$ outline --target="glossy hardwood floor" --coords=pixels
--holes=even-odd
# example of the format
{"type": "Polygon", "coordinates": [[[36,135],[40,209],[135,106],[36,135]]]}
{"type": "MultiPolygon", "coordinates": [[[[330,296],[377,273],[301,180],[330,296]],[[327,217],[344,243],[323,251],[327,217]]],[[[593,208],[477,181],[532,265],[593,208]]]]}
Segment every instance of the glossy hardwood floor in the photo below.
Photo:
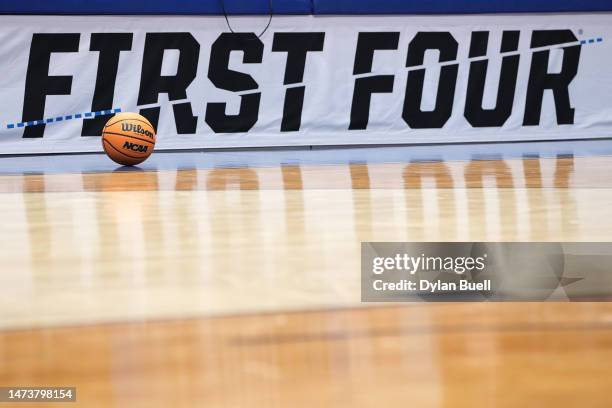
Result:
{"type": "Polygon", "coordinates": [[[359,302],[360,241],[612,241],[612,156],[558,158],[337,165],[289,165],[278,167],[191,169],[172,171],[12,175],[0,176],[0,258],[3,262],[0,290],[0,385],[76,385],[78,402],[67,406],[100,407],[284,407],[288,406],[361,407],[396,406],[439,407],[501,406],[612,407],[612,308],[606,303],[415,304],[369,307],[359,302]]]}
{"type": "Polygon", "coordinates": [[[434,304],[397,307],[238,316],[233,317],[7,332],[0,337],[4,360],[0,370],[0,382],[14,384],[76,385],[78,402],[67,406],[98,407],[404,407],[609,407],[611,402],[612,309],[603,304],[509,304],[434,304]]]}

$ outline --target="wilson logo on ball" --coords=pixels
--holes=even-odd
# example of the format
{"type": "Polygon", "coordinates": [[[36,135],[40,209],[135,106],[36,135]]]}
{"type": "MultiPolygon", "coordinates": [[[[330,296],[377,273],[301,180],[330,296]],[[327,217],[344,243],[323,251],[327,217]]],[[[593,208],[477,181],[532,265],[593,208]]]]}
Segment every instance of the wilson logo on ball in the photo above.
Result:
{"type": "Polygon", "coordinates": [[[124,149],[127,149],[138,152],[147,152],[148,147],[146,146],[141,145],[133,143],[126,141],[123,146],[124,149]]]}
{"type": "Polygon", "coordinates": [[[149,131],[145,129],[140,125],[135,125],[131,123],[122,123],[122,130],[128,132],[132,132],[141,134],[151,138],[153,137],[153,134],[149,131]]]}

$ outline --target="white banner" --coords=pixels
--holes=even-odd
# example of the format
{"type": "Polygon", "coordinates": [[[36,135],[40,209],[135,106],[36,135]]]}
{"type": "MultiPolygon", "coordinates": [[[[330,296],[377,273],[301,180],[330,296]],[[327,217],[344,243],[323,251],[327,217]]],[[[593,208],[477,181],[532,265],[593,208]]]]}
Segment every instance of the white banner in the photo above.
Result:
{"type": "Polygon", "coordinates": [[[157,149],[174,149],[314,145],[395,144],[599,138],[612,136],[612,14],[525,15],[328,17],[278,16],[260,40],[256,36],[267,22],[267,17],[231,17],[234,34],[229,33],[224,17],[124,16],[0,16],[0,154],[103,151],[98,135],[111,110],[141,112],[157,125],[158,135],[157,149]]]}

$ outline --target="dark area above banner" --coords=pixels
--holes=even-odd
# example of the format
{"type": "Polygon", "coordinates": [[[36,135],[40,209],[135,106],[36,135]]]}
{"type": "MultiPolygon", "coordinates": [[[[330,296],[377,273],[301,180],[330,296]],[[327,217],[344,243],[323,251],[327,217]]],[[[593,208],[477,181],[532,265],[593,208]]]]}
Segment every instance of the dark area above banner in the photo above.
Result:
{"type": "Polygon", "coordinates": [[[428,0],[424,1],[410,0],[313,0],[313,8],[316,14],[415,14],[498,13],[547,12],[579,12],[612,11],[612,0],[428,0]]]}
{"type": "Polygon", "coordinates": [[[85,1],[79,0],[0,0],[0,13],[5,14],[107,14],[111,15],[132,14],[215,15],[223,15],[223,4],[228,14],[265,15],[270,14],[271,3],[274,14],[312,14],[312,0],[306,0],[156,0],[89,0],[85,1]]]}
{"type": "Polygon", "coordinates": [[[269,14],[271,7],[274,14],[429,14],[476,13],[564,12],[612,11],[612,0],[429,0],[425,1],[407,0],[233,0],[92,0],[86,1],[78,0],[0,0],[0,14],[137,14],[218,15],[223,14],[223,3],[228,14],[246,14],[250,15],[269,14]]]}

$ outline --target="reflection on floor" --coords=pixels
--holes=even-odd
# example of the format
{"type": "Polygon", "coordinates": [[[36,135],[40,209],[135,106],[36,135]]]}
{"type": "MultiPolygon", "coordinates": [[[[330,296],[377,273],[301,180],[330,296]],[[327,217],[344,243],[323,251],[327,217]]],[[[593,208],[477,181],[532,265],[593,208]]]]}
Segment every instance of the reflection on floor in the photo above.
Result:
{"type": "Polygon", "coordinates": [[[584,143],[453,146],[272,152],[156,154],[140,169],[115,168],[99,155],[0,158],[0,385],[77,386],[77,407],[407,407],[612,407],[610,362],[612,357],[612,303],[463,303],[372,306],[360,303],[360,242],[365,241],[610,241],[612,237],[612,141],[584,143]]]}
{"type": "Polygon", "coordinates": [[[23,327],[160,318],[312,308],[352,306],[360,303],[359,283],[360,245],[361,241],[604,241],[612,238],[612,180],[607,174],[612,156],[582,157],[564,155],[550,158],[526,157],[516,159],[332,165],[286,165],[278,167],[191,169],[171,171],[123,171],[108,173],[28,174],[0,176],[0,221],[3,225],[0,255],[8,272],[0,276],[0,327],[23,327]]]}

